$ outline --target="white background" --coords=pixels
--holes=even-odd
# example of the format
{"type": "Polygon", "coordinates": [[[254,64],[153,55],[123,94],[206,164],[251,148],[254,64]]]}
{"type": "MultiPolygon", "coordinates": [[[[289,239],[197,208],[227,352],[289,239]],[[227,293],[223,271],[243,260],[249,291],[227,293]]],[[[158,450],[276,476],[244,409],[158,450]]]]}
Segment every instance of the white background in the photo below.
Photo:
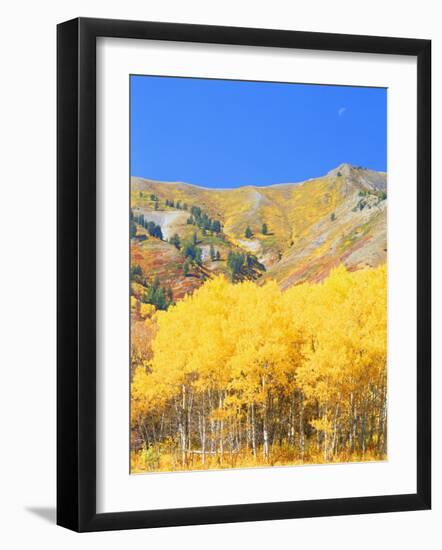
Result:
{"type": "Polygon", "coordinates": [[[100,295],[98,303],[99,330],[97,385],[99,389],[97,439],[98,461],[97,512],[107,512],[265,502],[416,493],[416,456],[415,437],[406,437],[415,430],[416,348],[416,59],[400,56],[387,56],[237,47],[217,45],[184,44],[116,39],[99,39],[97,67],[98,82],[97,165],[99,249],[102,253],[98,274],[100,295]],[[388,257],[389,263],[388,322],[388,461],[366,464],[244,469],[232,471],[171,473],[131,476],[128,471],[129,409],[128,359],[129,303],[127,292],[129,277],[126,259],[129,255],[127,213],[129,209],[127,179],[129,164],[129,97],[128,74],[147,74],[238,78],[254,80],[289,81],[381,86],[388,87],[388,257]]]}
{"type": "MultiPolygon", "coordinates": [[[[0,222],[2,262],[0,293],[2,336],[0,349],[2,370],[0,408],[2,444],[0,459],[1,541],[6,548],[44,547],[49,548],[96,548],[97,544],[119,549],[123,545],[199,549],[250,546],[263,549],[278,545],[317,548],[436,548],[440,543],[440,526],[442,518],[441,479],[442,450],[440,386],[441,343],[435,339],[434,350],[434,500],[433,511],[350,517],[314,519],[97,534],[75,535],[53,525],[55,498],[55,24],[78,15],[89,16],[280,28],[316,31],[433,38],[433,137],[434,281],[442,280],[441,264],[440,219],[442,164],[441,157],[442,42],[438,2],[420,1],[387,2],[376,0],[363,4],[345,0],[307,2],[281,1],[265,2],[233,0],[214,3],[192,0],[165,0],[161,3],[69,0],[64,2],[18,2],[2,12],[2,71],[0,128],[2,139],[0,222]]],[[[434,337],[441,332],[441,285],[434,285],[434,337]]]]}

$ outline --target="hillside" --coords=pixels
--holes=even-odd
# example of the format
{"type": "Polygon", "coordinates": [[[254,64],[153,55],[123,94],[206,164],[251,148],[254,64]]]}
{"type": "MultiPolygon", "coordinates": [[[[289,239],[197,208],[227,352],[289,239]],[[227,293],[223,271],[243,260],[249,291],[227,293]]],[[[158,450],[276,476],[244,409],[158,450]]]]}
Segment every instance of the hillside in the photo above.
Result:
{"type": "Polygon", "coordinates": [[[243,254],[246,259],[235,276],[240,279],[249,278],[260,282],[272,278],[284,289],[304,281],[319,281],[326,277],[332,268],[342,263],[351,271],[370,266],[374,267],[385,262],[387,249],[386,224],[386,174],[344,164],[322,177],[299,183],[278,184],[266,187],[245,186],[233,189],[210,189],[180,182],[160,182],[134,177],[131,181],[131,204],[133,217],[158,225],[162,232],[162,239],[151,236],[142,226],[131,241],[132,263],[140,266],[148,283],[157,276],[164,287],[170,287],[174,301],[199,286],[208,278],[217,273],[233,274],[227,263],[229,252],[243,254]],[[184,244],[193,241],[200,250],[200,261],[189,263],[186,274],[184,244]],[[167,242],[177,236],[179,240],[178,246],[167,242]],[[247,227],[253,233],[246,237],[247,227]],[[220,224],[219,232],[213,222],[220,224]]]}

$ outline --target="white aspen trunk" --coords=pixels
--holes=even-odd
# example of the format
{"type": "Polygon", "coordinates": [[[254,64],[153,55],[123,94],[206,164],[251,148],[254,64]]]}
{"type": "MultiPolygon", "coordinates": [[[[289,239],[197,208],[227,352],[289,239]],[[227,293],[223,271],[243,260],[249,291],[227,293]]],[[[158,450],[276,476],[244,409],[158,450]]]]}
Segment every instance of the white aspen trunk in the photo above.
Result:
{"type": "Polygon", "coordinates": [[[205,462],[206,440],[206,428],[205,407],[205,401],[204,396],[205,394],[203,390],[202,397],[202,436],[201,441],[202,459],[202,463],[204,466],[205,462]]]}
{"type": "Polygon", "coordinates": [[[205,463],[206,441],[206,430],[204,412],[202,413],[204,414],[198,413],[199,419],[199,427],[201,446],[201,459],[203,466],[205,463]]]}
{"type": "MultiPolygon", "coordinates": [[[[379,451],[381,448],[381,439],[385,442],[384,426],[384,422],[386,406],[385,392],[382,393],[383,397],[383,403],[380,410],[378,423],[377,436],[377,450],[379,451]]],[[[385,445],[383,445],[384,449],[385,445]]]]}
{"type": "Polygon", "coordinates": [[[236,416],[240,419],[238,422],[236,419],[234,425],[235,429],[235,443],[237,452],[240,452],[241,446],[241,426],[240,411],[237,411],[236,416]]]}
{"type": "Polygon", "coordinates": [[[203,434],[202,441],[202,463],[203,465],[205,464],[205,460],[206,442],[206,433],[205,420],[203,417],[203,426],[202,430],[203,434]]]}
{"type": "Polygon", "coordinates": [[[382,454],[385,454],[387,450],[387,401],[385,393],[385,388],[383,394],[383,398],[381,410],[379,417],[378,441],[378,451],[381,447],[380,442],[382,438],[382,454]]]}
{"type": "Polygon", "coordinates": [[[179,426],[179,430],[181,442],[181,461],[183,467],[185,465],[186,451],[186,444],[185,429],[182,421],[180,421],[179,426]]]}
{"type": "Polygon", "coordinates": [[[360,448],[362,449],[362,453],[365,454],[366,448],[367,414],[367,408],[368,398],[366,397],[363,404],[362,411],[361,423],[360,438],[359,436],[360,444],[360,448]]]}
{"type": "Polygon", "coordinates": [[[181,436],[182,458],[182,465],[185,466],[186,458],[187,440],[186,435],[187,437],[186,422],[186,388],[184,384],[182,387],[182,411],[180,425],[181,436]]]}
{"type": "Polygon", "coordinates": [[[249,451],[251,447],[251,423],[250,404],[247,408],[246,423],[246,447],[247,451],[249,451]]]}
{"type": "Polygon", "coordinates": [[[370,425],[368,437],[368,442],[369,446],[372,446],[373,440],[373,436],[375,429],[375,416],[376,410],[377,392],[375,387],[372,392],[372,397],[371,401],[369,415],[370,413],[370,425]]]}
{"type": "MultiPolygon", "coordinates": [[[[215,423],[213,419],[210,419],[210,452],[212,456],[215,452],[215,440],[216,436],[215,423]]],[[[209,403],[209,414],[211,413],[213,408],[212,401],[212,396],[211,391],[210,389],[208,393],[209,403]]]]}
{"type": "Polygon", "coordinates": [[[263,418],[263,455],[265,460],[267,461],[269,456],[269,443],[268,436],[267,415],[267,411],[265,408],[263,418]]]}
{"type": "Polygon", "coordinates": [[[326,428],[324,431],[324,462],[327,463],[328,461],[328,453],[329,449],[328,446],[329,442],[328,425],[327,419],[328,421],[328,405],[326,402],[325,408],[324,415],[326,422],[326,428]]]}
{"type": "Polygon", "coordinates": [[[192,421],[192,415],[194,396],[194,392],[190,390],[188,390],[188,394],[187,415],[186,425],[187,427],[187,450],[190,454],[191,449],[192,439],[192,424],[191,419],[192,421]]]}
{"type": "MultiPolygon", "coordinates": [[[[224,433],[223,435],[224,427],[224,422],[221,418],[221,420],[219,423],[219,428],[220,444],[219,448],[221,459],[221,465],[223,461],[224,445],[224,433]]],[[[219,408],[222,412],[223,406],[223,396],[222,392],[220,392],[219,401],[219,408]]]]}
{"type": "Polygon", "coordinates": [[[353,418],[353,392],[351,392],[350,395],[350,403],[348,417],[348,434],[349,448],[352,449],[353,445],[353,436],[352,438],[353,432],[352,428],[353,418]]]}
{"type": "Polygon", "coordinates": [[[337,403],[335,410],[334,420],[333,425],[333,434],[331,448],[331,452],[333,456],[335,453],[336,442],[337,434],[337,420],[339,412],[339,406],[337,403]]]}
{"type": "Polygon", "coordinates": [[[356,448],[356,433],[358,420],[357,415],[357,408],[356,406],[354,407],[353,420],[352,432],[353,434],[353,440],[352,451],[354,452],[356,448]]]}
{"type": "Polygon", "coordinates": [[[386,414],[386,407],[384,407],[383,427],[382,428],[382,454],[386,455],[387,449],[387,434],[388,428],[386,414]]]}
{"type": "Polygon", "coordinates": [[[288,437],[289,435],[289,443],[291,447],[294,447],[295,443],[295,424],[294,403],[294,394],[292,393],[290,400],[289,426],[288,437]]]}
{"type": "Polygon", "coordinates": [[[164,428],[164,424],[165,416],[163,412],[161,416],[160,429],[160,440],[164,439],[163,438],[164,428]]]}
{"type": "MultiPolygon", "coordinates": [[[[321,443],[320,434],[320,430],[317,430],[316,432],[317,448],[318,453],[321,449],[321,443]]],[[[321,418],[321,408],[318,403],[317,408],[317,415],[318,419],[321,418]]]]}
{"type": "Polygon", "coordinates": [[[299,444],[301,455],[302,460],[304,460],[305,448],[304,422],[304,402],[303,395],[301,392],[300,397],[300,406],[299,429],[299,444]]]}
{"type": "MultiPolygon", "coordinates": [[[[268,420],[267,416],[268,412],[268,409],[267,396],[263,408],[263,454],[266,461],[268,460],[269,452],[268,430],[268,426],[267,424],[268,420]]],[[[265,379],[263,376],[262,380],[262,384],[263,392],[265,389],[265,379]]]]}
{"type": "Polygon", "coordinates": [[[366,414],[365,411],[362,417],[362,428],[361,432],[362,448],[363,454],[365,454],[366,448],[366,414]]]}
{"type": "Polygon", "coordinates": [[[233,422],[229,422],[229,448],[230,460],[232,460],[234,448],[234,427],[232,423],[233,422]]]}
{"type": "Polygon", "coordinates": [[[147,449],[149,445],[148,431],[146,426],[145,421],[142,421],[140,425],[140,428],[141,438],[143,442],[143,446],[147,449]]]}
{"type": "Polygon", "coordinates": [[[256,457],[256,438],[255,419],[255,412],[254,403],[252,403],[251,406],[251,415],[252,425],[251,429],[252,433],[252,449],[254,457],[256,457]]]}

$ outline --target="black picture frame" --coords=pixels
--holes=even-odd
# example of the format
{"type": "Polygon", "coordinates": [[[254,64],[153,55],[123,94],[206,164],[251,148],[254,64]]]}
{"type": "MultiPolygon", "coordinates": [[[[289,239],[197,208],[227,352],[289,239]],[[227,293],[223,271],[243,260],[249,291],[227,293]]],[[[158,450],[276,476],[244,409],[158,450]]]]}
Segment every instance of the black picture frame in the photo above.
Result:
{"type": "Polygon", "coordinates": [[[431,332],[430,291],[431,277],[430,241],[431,212],[431,40],[362,36],[182,24],[79,18],[57,25],[58,60],[57,93],[57,179],[58,183],[57,302],[57,524],[79,532],[248,521],[419,510],[429,509],[431,505],[431,382],[430,376],[431,332]],[[107,513],[96,513],[96,322],[96,91],[96,37],[108,37],[286,48],[415,56],[417,60],[417,240],[417,450],[416,493],[367,497],[217,506],[107,513]]]}

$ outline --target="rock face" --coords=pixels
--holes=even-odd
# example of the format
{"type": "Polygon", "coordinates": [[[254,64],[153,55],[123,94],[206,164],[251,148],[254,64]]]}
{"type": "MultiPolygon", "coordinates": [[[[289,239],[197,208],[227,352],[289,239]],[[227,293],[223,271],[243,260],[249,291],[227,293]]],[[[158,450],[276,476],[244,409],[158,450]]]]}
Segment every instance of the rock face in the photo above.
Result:
{"type": "MultiPolygon", "coordinates": [[[[185,238],[192,226],[187,225],[188,214],[179,209],[164,206],[166,200],[177,202],[188,207],[198,206],[212,218],[220,220],[223,229],[220,247],[224,258],[230,249],[241,250],[253,254],[265,268],[256,280],[260,283],[273,278],[284,288],[306,281],[319,281],[326,277],[332,268],[342,263],[352,270],[378,265],[386,261],[387,247],[386,213],[387,209],[387,173],[342,164],[324,176],[299,183],[280,184],[264,187],[246,186],[233,189],[210,189],[184,183],[161,182],[133,177],[131,183],[132,209],[142,210],[146,219],[152,214],[152,221],[163,219],[167,221],[166,235],[177,234],[185,238]],[[154,212],[154,204],[148,199],[152,194],[156,197],[158,203],[154,212]],[[251,228],[253,235],[249,238],[244,237],[247,226],[251,228]],[[266,235],[261,231],[264,223],[268,229],[266,235]]],[[[225,271],[225,263],[207,265],[207,276],[225,271]]],[[[148,255],[149,247],[148,241],[145,246],[148,255]]],[[[201,245],[210,245],[209,240],[201,245]]]]}

